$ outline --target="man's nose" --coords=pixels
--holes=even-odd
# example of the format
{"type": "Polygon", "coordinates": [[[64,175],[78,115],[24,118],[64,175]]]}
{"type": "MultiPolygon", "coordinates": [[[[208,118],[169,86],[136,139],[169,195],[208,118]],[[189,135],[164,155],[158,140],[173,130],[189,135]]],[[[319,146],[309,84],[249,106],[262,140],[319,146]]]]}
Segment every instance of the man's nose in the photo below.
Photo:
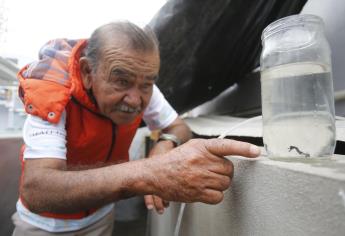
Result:
{"type": "Polygon", "coordinates": [[[131,106],[132,107],[136,107],[141,106],[142,102],[141,94],[139,90],[136,88],[130,88],[132,89],[128,90],[124,99],[124,102],[131,106]]]}

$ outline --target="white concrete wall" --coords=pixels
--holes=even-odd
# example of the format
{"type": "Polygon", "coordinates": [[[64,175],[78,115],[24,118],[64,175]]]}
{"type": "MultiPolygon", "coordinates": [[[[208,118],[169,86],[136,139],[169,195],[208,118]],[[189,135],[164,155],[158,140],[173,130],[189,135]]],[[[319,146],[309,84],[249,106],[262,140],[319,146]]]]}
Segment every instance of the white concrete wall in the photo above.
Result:
{"type": "MultiPolygon", "coordinates": [[[[315,236],[320,235],[345,235],[345,156],[338,156],[325,161],[291,162],[272,161],[264,157],[254,161],[232,159],[235,165],[235,174],[232,186],[225,194],[224,200],[219,205],[208,205],[200,203],[187,204],[182,220],[180,236],[211,236],[234,235],[238,236],[251,235],[311,235],[315,236]]],[[[169,210],[162,216],[151,214],[151,236],[163,236],[173,235],[179,204],[172,204],[169,210]]]]}

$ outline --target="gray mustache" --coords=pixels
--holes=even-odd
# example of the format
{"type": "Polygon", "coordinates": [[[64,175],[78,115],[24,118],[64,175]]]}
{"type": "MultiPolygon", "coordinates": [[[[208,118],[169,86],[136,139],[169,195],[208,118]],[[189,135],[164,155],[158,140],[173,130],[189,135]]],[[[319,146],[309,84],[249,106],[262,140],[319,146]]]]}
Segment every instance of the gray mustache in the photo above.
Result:
{"type": "Polygon", "coordinates": [[[142,107],[132,107],[126,104],[119,104],[115,106],[114,109],[114,110],[119,111],[131,113],[137,112],[135,113],[140,113],[142,109],[140,108],[142,107]]]}

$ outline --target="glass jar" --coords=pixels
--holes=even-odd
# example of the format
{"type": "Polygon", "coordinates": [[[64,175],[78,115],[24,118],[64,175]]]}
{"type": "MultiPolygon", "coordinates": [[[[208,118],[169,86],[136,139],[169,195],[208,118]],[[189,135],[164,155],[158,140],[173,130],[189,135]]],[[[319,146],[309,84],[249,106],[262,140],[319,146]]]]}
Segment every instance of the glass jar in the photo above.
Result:
{"type": "Polygon", "coordinates": [[[260,59],[261,69],[261,86],[264,144],[269,158],[323,157],[332,155],[335,148],[335,123],[333,87],[331,67],[331,55],[330,48],[324,33],[324,23],[320,17],[312,15],[292,15],[276,21],[267,26],[262,34],[262,42],[263,48],[260,59]]]}

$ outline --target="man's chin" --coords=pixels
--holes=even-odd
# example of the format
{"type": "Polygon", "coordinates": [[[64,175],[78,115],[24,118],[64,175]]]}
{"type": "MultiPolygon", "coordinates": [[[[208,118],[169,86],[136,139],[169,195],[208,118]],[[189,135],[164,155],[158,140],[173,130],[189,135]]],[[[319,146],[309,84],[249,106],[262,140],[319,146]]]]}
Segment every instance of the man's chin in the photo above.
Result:
{"type": "Polygon", "coordinates": [[[121,125],[122,124],[128,124],[133,122],[138,115],[138,113],[130,113],[120,112],[117,114],[112,116],[111,119],[114,123],[121,125]]]}

